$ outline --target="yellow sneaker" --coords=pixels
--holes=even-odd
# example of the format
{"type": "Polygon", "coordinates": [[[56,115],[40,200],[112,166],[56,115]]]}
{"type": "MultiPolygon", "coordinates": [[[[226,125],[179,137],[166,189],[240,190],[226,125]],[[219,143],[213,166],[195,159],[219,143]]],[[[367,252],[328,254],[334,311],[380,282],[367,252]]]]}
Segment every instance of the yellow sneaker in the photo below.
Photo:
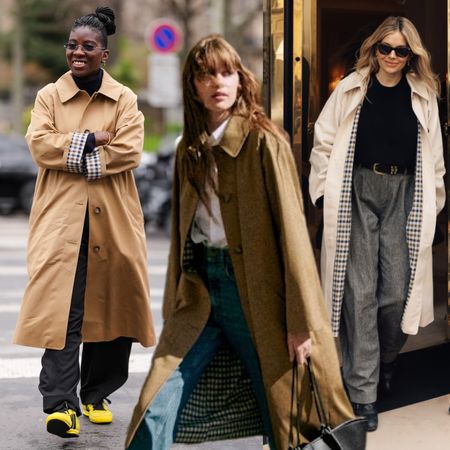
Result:
{"type": "Polygon", "coordinates": [[[94,404],[82,404],[82,409],[83,415],[89,418],[90,422],[98,424],[107,424],[112,422],[113,418],[113,414],[109,409],[107,405],[107,399],[106,399],[94,404]]]}
{"type": "Polygon", "coordinates": [[[80,426],[79,421],[77,415],[75,411],[71,409],[67,409],[59,412],[55,412],[49,415],[46,420],[46,427],[48,432],[59,436],[65,438],[69,438],[78,437],[80,430],[80,426]]]}

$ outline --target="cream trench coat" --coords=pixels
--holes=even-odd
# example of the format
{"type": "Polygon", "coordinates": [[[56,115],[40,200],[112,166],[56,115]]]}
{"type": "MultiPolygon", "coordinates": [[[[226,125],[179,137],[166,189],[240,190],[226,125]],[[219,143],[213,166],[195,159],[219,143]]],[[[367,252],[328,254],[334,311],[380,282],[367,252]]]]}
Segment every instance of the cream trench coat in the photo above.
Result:
{"type": "MultiPolygon", "coordinates": [[[[311,170],[309,180],[310,199],[315,203],[319,197],[324,196],[324,227],[321,256],[321,273],[324,292],[330,311],[332,311],[333,279],[333,271],[336,253],[336,238],[340,198],[343,184],[345,159],[349,150],[352,128],[358,107],[362,102],[367,88],[363,83],[365,72],[360,73],[354,72],[341,81],[328,100],[315,124],[314,147],[310,155],[311,170]]],[[[432,246],[437,215],[445,205],[445,191],[443,178],[445,171],[442,140],[436,96],[414,74],[407,74],[407,80],[411,88],[412,108],[418,120],[421,140],[422,166],[422,184],[416,188],[421,188],[423,195],[422,212],[418,227],[418,243],[417,263],[402,321],[402,331],[407,334],[417,334],[419,326],[425,326],[433,321],[433,295],[432,246]]]]}
{"type": "MultiPolygon", "coordinates": [[[[212,149],[218,168],[218,193],[223,221],[241,302],[259,356],[277,448],[281,450],[288,448],[288,439],[292,368],[288,355],[287,332],[309,331],[312,338],[312,355],[331,423],[337,424],[354,416],[343,389],[337,356],[303,212],[300,188],[292,153],[288,145],[266,132],[249,131],[248,123],[243,117],[233,116],[228,124],[220,143],[212,149]]],[[[198,195],[189,182],[180,160],[180,153],[186,150],[178,148],[174,179],[172,236],[163,307],[164,327],[154,355],[152,365],[133,414],[126,443],[128,447],[150,404],[162,385],[181,362],[202,331],[210,314],[210,302],[207,290],[198,274],[190,269],[188,249],[190,227],[199,201],[198,195]]],[[[317,420],[311,412],[311,399],[305,382],[303,423],[312,423],[317,420]]],[[[239,437],[240,420],[233,416],[229,422],[221,415],[225,426],[231,422],[236,429],[227,438],[239,437]]]]}
{"type": "Polygon", "coordinates": [[[142,213],[132,171],[140,162],[143,140],[143,115],[137,108],[136,97],[129,89],[117,82],[105,72],[100,89],[90,97],[86,92],[79,89],[68,72],[58,80],[39,91],[32,114],[32,119],[26,137],[32,156],[39,168],[32,209],[29,220],[28,259],[29,282],[26,288],[14,338],[16,344],[53,349],[64,349],[75,272],[86,210],[89,214],[89,240],[88,263],[82,338],[84,342],[110,341],[120,336],[131,337],[146,346],[154,345],[155,340],[149,302],[146,243],[142,213]],[[105,130],[116,134],[109,144],[96,148],[81,171],[82,150],[89,131],[105,130]]]}

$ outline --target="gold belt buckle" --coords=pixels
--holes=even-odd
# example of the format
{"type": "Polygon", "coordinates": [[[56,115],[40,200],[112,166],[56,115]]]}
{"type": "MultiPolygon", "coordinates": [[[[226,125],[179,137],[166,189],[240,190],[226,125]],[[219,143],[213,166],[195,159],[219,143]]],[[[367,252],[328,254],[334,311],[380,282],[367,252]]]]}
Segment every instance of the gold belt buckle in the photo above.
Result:
{"type": "Polygon", "coordinates": [[[377,166],[381,164],[379,163],[374,163],[372,167],[373,172],[379,175],[384,175],[386,174],[382,172],[377,169],[377,166]]]}

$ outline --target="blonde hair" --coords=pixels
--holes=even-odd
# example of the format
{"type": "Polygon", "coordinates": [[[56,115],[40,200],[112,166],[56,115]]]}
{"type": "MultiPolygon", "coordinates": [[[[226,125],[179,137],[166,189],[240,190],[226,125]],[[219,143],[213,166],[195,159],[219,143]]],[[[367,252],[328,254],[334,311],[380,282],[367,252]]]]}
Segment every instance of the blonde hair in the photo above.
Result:
{"type": "Polygon", "coordinates": [[[215,72],[222,64],[229,72],[237,72],[239,77],[239,84],[236,102],[232,107],[232,113],[248,119],[251,130],[265,130],[271,132],[280,138],[286,140],[284,133],[265,115],[261,102],[260,86],[254,75],[243,65],[240,57],[234,48],[221,35],[213,34],[202,39],[189,51],[184,65],[182,77],[184,112],[184,129],[180,148],[184,151],[182,158],[183,164],[187,170],[187,177],[196,190],[204,204],[208,207],[207,196],[205,190],[205,181],[211,177],[212,154],[209,148],[198,139],[207,129],[207,122],[208,112],[198,98],[194,82],[195,80],[215,72]]]}
{"type": "Polygon", "coordinates": [[[365,80],[368,84],[371,75],[379,71],[379,65],[376,56],[376,46],[380,42],[388,35],[397,31],[403,35],[409,48],[411,49],[412,53],[407,65],[405,65],[404,71],[413,73],[427,85],[430,90],[438,96],[440,91],[438,76],[432,72],[430,54],[424,46],[417,30],[410,20],[404,17],[398,16],[390,16],[384,20],[372,34],[362,43],[356,65],[356,71],[369,67],[369,71],[365,80]]]}

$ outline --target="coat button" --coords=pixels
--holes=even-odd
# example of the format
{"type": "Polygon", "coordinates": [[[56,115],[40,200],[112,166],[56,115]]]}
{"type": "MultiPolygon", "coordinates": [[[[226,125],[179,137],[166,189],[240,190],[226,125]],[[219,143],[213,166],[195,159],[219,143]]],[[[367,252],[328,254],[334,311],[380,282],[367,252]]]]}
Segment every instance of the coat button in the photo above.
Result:
{"type": "Polygon", "coordinates": [[[93,249],[95,253],[98,253],[100,251],[100,247],[99,246],[95,246],[93,249]]]}
{"type": "Polygon", "coordinates": [[[234,252],[237,254],[242,254],[243,251],[242,246],[238,245],[240,246],[238,246],[234,248],[234,252]]]}
{"type": "Polygon", "coordinates": [[[100,214],[101,210],[101,208],[99,207],[95,207],[94,212],[96,214],[100,214]]]}

